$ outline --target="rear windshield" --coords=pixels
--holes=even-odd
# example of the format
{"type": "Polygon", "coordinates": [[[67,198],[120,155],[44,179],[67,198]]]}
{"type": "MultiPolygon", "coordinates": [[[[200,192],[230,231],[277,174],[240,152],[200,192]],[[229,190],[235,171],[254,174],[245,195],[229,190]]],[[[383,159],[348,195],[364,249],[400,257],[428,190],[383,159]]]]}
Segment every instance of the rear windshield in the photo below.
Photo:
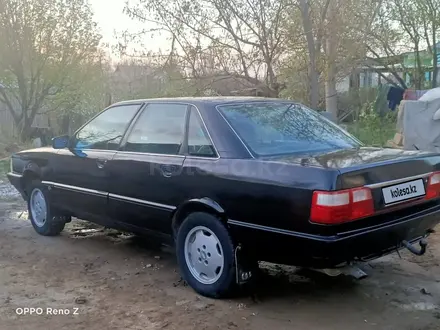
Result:
{"type": "Polygon", "coordinates": [[[300,104],[275,102],[258,102],[254,103],[234,104],[218,106],[218,108],[232,127],[252,152],[257,156],[267,156],[300,153],[311,153],[323,151],[331,151],[341,149],[349,149],[361,146],[359,141],[344,130],[318,113],[300,104]]]}

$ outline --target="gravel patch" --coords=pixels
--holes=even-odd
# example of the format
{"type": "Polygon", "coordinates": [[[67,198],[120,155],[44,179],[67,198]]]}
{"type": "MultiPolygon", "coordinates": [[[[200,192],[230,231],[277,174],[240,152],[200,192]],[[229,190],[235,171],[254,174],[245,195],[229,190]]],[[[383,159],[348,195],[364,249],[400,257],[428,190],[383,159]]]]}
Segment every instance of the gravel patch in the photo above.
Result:
{"type": "Polygon", "coordinates": [[[0,199],[2,199],[15,198],[20,196],[20,193],[5,179],[0,179],[0,199]]]}

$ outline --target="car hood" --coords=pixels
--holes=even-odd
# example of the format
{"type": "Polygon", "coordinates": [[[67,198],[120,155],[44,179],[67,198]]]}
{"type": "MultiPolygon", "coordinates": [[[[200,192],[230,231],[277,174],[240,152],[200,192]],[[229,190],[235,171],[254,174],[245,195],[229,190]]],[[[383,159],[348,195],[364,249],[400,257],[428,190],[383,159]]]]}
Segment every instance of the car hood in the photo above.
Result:
{"type": "Polygon", "coordinates": [[[266,160],[307,166],[319,167],[327,169],[340,169],[356,167],[364,167],[370,164],[393,162],[429,156],[435,156],[439,154],[430,152],[402,150],[398,149],[384,148],[360,147],[362,148],[340,150],[327,152],[322,152],[310,154],[287,155],[263,158],[266,160]]]}
{"type": "Polygon", "coordinates": [[[51,147],[38,147],[40,148],[25,149],[27,150],[20,151],[14,154],[21,155],[31,153],[42,153],[53,152],[56,150],[51,147]]]}
{"type": "Polygon", "coordinates": [[[16,157],[25,159],[28,157],[43,157],[43,155],[51,154],[55,154],[59,151],[51,147],[39,147],[41,148],[36,148],[24,150],[13,154],[12,157],[16,157]]]}

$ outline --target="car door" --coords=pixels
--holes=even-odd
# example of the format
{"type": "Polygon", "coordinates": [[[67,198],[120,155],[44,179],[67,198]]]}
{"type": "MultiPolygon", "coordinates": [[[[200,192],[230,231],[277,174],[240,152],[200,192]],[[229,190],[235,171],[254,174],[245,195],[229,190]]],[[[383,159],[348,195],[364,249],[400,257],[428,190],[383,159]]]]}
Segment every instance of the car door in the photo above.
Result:
{"type": "Polygon", "coordinates": [[[79,129],[71,139],[71,148],[60,150],[53,165],[52,182],[50,182],[54,204],[63,209],[69,210],[73,214],[87,219],[106,216],[106,211],[110,176],[106,164],[112,159],[122,140],[124,134],[142,104],[136,103],[111,107],[103,111],[79,129]]]}
{"type": "Polygon", "coordinates": [[[115,220],[123,222],[128,225],[167,234],[171,234],[171,214],[182,199],[183,195],[179,185],[180,173],[185,157],[181,152],[184,139],[188,105],[175,103],[150,103],[142,111],[130,129],[120,149],[109,163],[109,169],[111,177],[109,192],[109,207],[115,220]]]}

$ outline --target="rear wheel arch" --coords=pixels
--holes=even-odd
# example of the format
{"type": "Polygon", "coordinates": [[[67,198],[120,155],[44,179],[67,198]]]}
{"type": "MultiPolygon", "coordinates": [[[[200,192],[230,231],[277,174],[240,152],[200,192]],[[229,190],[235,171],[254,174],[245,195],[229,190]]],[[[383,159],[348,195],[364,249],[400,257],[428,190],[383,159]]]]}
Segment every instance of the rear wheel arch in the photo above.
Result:
{"type": "Polygon", "coordinates": [[[218,203],[211,199],[206,197],[204,198],[196,199],[192,199],[185,202],[178,207],[175,211],[172,217],[172,229],[174,238],[180,226],[187,216],[192,213],[197,212],[203,212],[211,214],[215,216],[225,224],[227,220],[226,214],[224,210],[218,203]]]}

